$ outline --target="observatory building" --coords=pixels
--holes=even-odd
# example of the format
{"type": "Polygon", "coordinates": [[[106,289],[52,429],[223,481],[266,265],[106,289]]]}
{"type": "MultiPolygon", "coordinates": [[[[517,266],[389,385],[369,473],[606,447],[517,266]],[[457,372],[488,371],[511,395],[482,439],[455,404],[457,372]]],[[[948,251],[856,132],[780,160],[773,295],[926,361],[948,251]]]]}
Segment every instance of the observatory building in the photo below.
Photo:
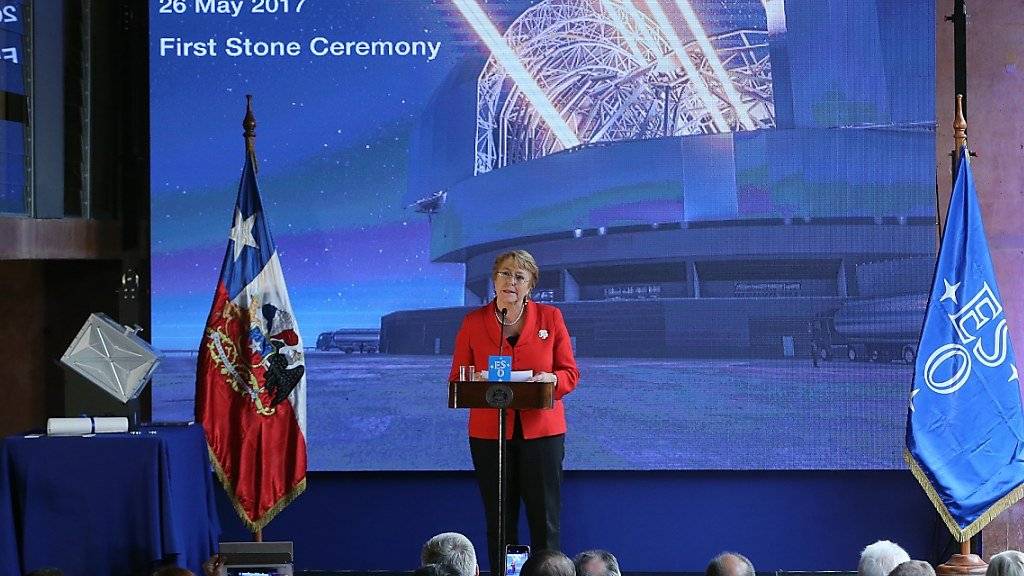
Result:
{"type": "Polygon", "coordinates": [[[460,0],[455,4],[488,53],[486,61],[469,58],[449,74],[422,116],[412,141],[408,201],[431,221],[431,260],[465,264],[464,307],[398,311],[381,318],[382,353],[449,354],[463,315],[492,297],[491,267],[496,254],[518,247],[532,252],[542,269],[533,298],[562,308],[580,356],[671,357],[720,355],[770,357],[801,353],[810,320],[853,299],[924,293],[930,280],[935,251],[934,80],[926,42],[897,42],[907,34],[928,38],[933,30],[908,28],[901,0],[827,2],[652,0],[546,0],[525,11],[500,35],[476,2],[460,0]]]}

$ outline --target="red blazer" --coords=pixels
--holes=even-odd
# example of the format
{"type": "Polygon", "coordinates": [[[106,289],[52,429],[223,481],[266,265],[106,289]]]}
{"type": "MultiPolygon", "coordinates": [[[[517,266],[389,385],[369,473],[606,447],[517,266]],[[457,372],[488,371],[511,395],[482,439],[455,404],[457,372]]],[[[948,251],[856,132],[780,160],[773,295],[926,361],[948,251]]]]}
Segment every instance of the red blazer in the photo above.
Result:
{"type": "MultiPolygon", "coordinates": [[[[519,339],[513,348],[505,341],[503,354],[512,356],[512,370],[532,370],[536,372],[551,372],[558,376],[553,409],[520,411],[523,438],[530,439],[564,434],[567,430],[562,398],[576,387],[579,373],[573,354],[570,338],[560,310],[553,306],[529,302],[524,312],[525,320],[519,339]],[[546,338],[542,338],[542,331],[546,331],[546,338]]],[[[473,365],[478,371],[487,369],[488,357],[497,354],[501,327],[495,315],[495,307],[493,302],[467,314],[456,338],[449,381],[457,380],[459,367],[473,365]]],[[[497,411],[490,409],[471,409],[469,419],[469,437],[484,439],[497,439],[498,419],[497,411]]],[[[514,410],[507,409],[507,438],[511,439],[513,434],[514,410]]]]}

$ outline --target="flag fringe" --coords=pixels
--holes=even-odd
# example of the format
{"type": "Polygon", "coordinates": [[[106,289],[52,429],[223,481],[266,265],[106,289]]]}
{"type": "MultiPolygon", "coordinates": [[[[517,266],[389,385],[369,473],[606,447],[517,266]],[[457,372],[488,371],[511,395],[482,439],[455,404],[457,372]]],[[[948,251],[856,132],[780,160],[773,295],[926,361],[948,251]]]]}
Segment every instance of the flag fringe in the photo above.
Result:
{"type": "Polygon", "coordinates": [[[960,528],[922,468],[908,449],[904,448],[904,458],[913,475],[922,487],[931,502],[956,540],[962,543],[968,541],[1004,511],[1012,506],[1024,496],[1024,484],[1019,485],[1001,498],[984,511],[979,517],[965,528],[960,528]]]}
{"type": "Polygon", "coordinates": [[[207,442],[208,451],[215,473],[229,497],[236,512],[247,529],[253,533],[260,531],[268,524],[286,507],[305,491],[307,483],[305,477],[294,487],[277,501],[278,502],[258,519],[254,521],[250,518],[238,498],[211,445],[207,442]]]}

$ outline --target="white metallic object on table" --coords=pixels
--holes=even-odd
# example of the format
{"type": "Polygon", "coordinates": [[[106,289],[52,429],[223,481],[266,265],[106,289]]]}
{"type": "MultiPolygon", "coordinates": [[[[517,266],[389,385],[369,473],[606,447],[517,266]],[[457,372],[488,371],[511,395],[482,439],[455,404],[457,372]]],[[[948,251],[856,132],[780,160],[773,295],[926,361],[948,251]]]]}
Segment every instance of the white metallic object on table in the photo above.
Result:
{"type": "Polygon", "coordinates": [[[62,357],[61,362],[121,402],[127,403],[140,395],[161,360],[149,344],[137,335],[140,328],[126,328],[101,312],[90,315],[76,337],[62,357]]]}

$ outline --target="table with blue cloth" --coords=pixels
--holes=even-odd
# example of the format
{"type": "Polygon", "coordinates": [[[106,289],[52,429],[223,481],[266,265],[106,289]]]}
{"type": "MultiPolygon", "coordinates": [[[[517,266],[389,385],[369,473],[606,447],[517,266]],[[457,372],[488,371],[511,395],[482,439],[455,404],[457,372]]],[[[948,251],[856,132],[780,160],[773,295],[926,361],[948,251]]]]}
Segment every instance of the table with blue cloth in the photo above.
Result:
{"type": "Polygon", "coordinates": [[[17,576],[42,567],[60,568],[66,576],[131,576],[148,574],[160,561],[173,561],[201,575],[201,565],[215,550],[220,532],[206,442],[201,425],[145,428],[138,433],[98,434],[92,436],[42,437],[13,436],[0,441],[0,576],[17,576]]]}

